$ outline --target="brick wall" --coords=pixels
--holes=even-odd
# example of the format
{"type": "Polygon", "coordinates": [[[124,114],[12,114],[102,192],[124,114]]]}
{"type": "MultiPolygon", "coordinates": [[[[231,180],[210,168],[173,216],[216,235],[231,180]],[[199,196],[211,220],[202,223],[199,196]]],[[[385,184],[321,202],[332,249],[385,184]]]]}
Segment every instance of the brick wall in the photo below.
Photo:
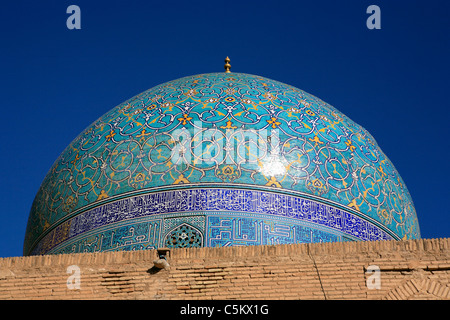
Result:
{"type": "Polygon", "coordinates": [[[191,299],[376,299],[450,299],[450,238],[401,241],[358,242],[239,247],[187,249],[174,249],[169,254],[168,261],[171,267],[167,270],[154,267],[153,262],[157,257],[157,250],[147,251],[95,253],[4,258],[0,259],[0,299],[191,299]],[[68,277],[76,277],[73,270],[68,273],[68,267],[74,265],[79,268],[80,288],[67,285],[68,277]],[[380,282],[371,281],[379,275],[380,282]],[[378,267],[379,272],[368,272],[378,267]]]}

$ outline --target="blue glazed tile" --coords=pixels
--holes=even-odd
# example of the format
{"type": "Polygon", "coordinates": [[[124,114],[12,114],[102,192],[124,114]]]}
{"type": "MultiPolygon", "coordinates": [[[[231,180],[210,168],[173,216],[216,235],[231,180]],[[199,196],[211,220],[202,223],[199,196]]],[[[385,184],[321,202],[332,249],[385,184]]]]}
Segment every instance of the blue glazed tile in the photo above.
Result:
{"type": "Polygon", "coordinates": [[[332,241],[420,238],[420,230],[412,199],[398,172],[367,131],[334,108],[316,97],[286,84],[258,76],[238,73],[212,73],[185,77],[156,86],[124,102],[106,113],[85,130],[63,151],[44,179],[31,208],[24,245],[24,254],[64,252],[71,250],[65,244],[78,242],[78,250],[114,250],[103,242],[112,238],[117,250],[143,249],[163,245],[169,222],[179,237],[197,235],[193,243],[212,244],[245,245],[275,242],[332,241]],[[154,222],[158,220],[158,235],[144,243],[127,244],[124,224],[135,231],[155,228],[154,222]],[[211,232],[213,218],[233,221],[240,229],[211,232]],[[205,217],[203,227],[185,221],[189,215],[205,217]],[[144,219],[145,228],[134,224],[135,219],[144,219]],[[235,230],[248,230],[238,239],[235,230]],[[263,221],[280,223],[277,227],[263,221]],[[278,219],[289,219],[283,225],[278,219]]]}

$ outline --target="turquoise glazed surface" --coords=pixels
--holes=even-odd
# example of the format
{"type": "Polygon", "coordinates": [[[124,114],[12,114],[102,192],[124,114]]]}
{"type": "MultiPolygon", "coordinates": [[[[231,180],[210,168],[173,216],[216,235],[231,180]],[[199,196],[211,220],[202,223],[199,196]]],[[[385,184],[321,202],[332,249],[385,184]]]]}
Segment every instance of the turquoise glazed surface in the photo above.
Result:
{"type": "Polygon", "coordinates": [[[410,194],[394,166],[377,145],[375,139],[363,128],[325,102],[297,88],[259,76],[236,73],[212,73],[186,77],[156,86],[128,100],[109,111],[80,134],[63,152],[46,175],[31,208],[24,245],[24,255],[37,254],[150,249],[164,246],[173,247],[229,246],[306,242],[421,238],[416,214],[410,194]]]}

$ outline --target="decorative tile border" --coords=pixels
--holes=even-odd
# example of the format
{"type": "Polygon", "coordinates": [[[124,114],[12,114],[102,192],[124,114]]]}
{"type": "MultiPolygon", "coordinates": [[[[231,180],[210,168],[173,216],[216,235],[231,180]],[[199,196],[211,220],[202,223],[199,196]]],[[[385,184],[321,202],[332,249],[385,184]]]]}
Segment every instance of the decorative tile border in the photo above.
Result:
{"type": "Polygon", "coordinates": [[[275,241],[282,243],[328,241],[343,241],[342,235],[354,240],[390,240],[395,238],[379,226],[357,215],[332,206],[297,196],[266,191],[216,188],[200,188],[181,190],[169,190],[134,196],[108,203],[81,213],[64,222],[47,234],[33,250],[31,254],[41,254],[55,251],[56,247],[65,252],[66,243],[70,243],[79,238],[86,242],[75,250],[87,250],[91,246],[99,250],[103,245],[105,252],[119,247],[123,249],[132,243],[132,248],[144,249],[164,245],[162,241],[167,238],[167,234],[184,223],[201,233],[203,246],[265,244],[275,241]],[[128,237],[131,242],[127,243],[128,237]]]}

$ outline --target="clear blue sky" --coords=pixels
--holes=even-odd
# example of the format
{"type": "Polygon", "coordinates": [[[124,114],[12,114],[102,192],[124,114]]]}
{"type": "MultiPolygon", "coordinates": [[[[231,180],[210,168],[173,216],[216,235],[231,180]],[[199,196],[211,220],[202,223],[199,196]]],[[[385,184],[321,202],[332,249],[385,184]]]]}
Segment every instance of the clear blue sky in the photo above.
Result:
{"type": "Polygon", "coordinates": [[[368,130],[394,164],[407,185],[415,204],[423,238],[450,237],[449,183],[450,141],[450,106],[448,98],[450,83],[450,0],[398,0],[232,1],[161,1],[115,1],[55,0],[29,1],[17,0],[2,3],[0,7],[0,82],[1,112],[0,169],[0,257],[22,255],[23,238],[31,204],[43,178],[60,153],[79,133],[104,113],[129,98],[160,83],[195,74],[223,71],[224,57],[231,57],[232,71],[260,75],[292,85],[317,96],[335,107],[368,130]],[[81,30],[69,30],[66,26],[67,6],[77,4],[81,10],[81,30]],[[381,10],[381,30],[369,30],[366,26],[367,6],[377,4],[381,10]]]}

